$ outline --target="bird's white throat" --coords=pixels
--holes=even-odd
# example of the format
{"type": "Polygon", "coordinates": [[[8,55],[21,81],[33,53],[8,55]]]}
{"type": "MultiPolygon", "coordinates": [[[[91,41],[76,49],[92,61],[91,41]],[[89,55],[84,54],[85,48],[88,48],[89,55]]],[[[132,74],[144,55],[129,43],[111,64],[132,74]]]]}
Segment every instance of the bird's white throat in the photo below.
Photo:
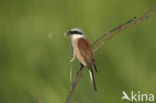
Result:
{"type": "Polygon", "coordinates": [[[84,35],[79,35],[75,34],[74,36],[74,33],[71,37],[72,40],[75,40],[80,38],[84,38],[84,35]]]}

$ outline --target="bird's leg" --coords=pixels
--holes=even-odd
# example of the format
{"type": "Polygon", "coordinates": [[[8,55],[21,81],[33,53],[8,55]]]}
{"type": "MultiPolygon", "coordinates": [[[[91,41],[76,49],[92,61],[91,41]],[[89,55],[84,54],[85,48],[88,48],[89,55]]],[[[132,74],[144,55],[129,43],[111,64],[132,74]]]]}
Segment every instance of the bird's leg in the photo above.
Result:
{"type": "Polygon", "coordinates": [[[77,73],[77,78],[79,74],[82,70],[84,66],[81,64],[79,65],[81,65],[80,69],[77,73]]]}

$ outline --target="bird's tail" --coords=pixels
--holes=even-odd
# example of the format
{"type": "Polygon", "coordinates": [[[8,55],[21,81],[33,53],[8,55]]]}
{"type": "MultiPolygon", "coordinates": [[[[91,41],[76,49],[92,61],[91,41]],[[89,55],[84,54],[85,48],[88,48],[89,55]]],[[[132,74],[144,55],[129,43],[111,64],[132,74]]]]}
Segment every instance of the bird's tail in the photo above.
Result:
{"type": "Polygon", "coordinates": [[[96,90],[97,92],[96,85],[94,75],[94,73],[92,67],[93,66],[88,66],[90,75],[91,81],[95,92],[96,90]]]}

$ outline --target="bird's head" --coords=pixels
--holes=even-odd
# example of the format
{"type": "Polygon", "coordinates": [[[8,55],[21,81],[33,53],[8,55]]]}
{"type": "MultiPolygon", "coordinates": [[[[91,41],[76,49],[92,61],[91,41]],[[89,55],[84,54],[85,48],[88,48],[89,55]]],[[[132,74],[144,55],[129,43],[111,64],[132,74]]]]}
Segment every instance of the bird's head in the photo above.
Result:
{"type": "Polygon", "coordinates": [[[77,28],[73,28],[69,31],[68,31],[67,35],[70,36],[72,37],[70,38],[74,38],[85,37],[85,35],[83,31],[81,29],[77,28]]]}

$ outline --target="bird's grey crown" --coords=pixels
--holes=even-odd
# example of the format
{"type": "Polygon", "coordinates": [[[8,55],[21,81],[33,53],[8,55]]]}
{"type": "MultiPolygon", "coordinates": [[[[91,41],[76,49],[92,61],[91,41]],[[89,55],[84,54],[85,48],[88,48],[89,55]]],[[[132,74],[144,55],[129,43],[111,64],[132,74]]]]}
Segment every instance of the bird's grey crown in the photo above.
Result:
{"type": "Polygon", "coordinates": [[[83,32],[80,28],[73,28],[69,31],[76,31],[83,32]]]}
{"type": "Polygon", "coordinates": [[[77,28],[73,28],[69,31],[70,35],[75,34],[84,35],[84,33],[81,29],[77,28]]]}

